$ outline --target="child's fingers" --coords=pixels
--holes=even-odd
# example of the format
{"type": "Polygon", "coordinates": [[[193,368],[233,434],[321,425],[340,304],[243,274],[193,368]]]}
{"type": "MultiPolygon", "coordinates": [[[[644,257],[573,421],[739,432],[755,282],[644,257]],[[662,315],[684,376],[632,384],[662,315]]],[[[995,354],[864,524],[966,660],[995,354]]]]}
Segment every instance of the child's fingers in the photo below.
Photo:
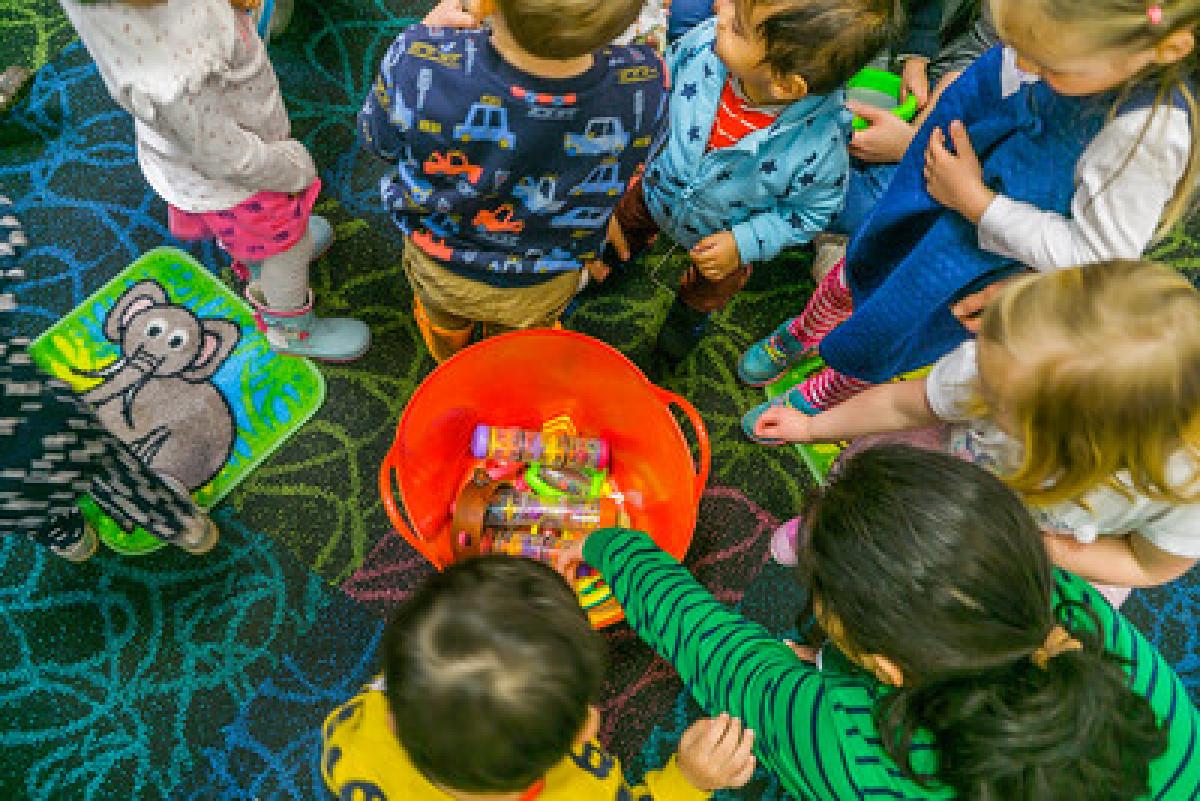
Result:
{"type": "Polygon", "coordinates": [[[753,773],[755,764],[755,757],[753,751],[755,740],[755,734],[753,730],[746,728],[743,732],[738,746],[731,759],[731,763],[736,771],[734,780],[739,782],[732,786],[740,786],[750,779],[753,773]],[[741,778],[744,774],[745,778],[741,778]]]}
{"type": "Polygon", "coordinates": [[[954,147],[956,155],[962,158],[976,159],[972,143],[964,125],[960,120],[953,120],[950,125],[950,137],[954,147]]]}
{"type": "Polygon", "coordinates": [[[631,254],[629,246],[619,222],[615,214],[610,217],[608,227],[608,239],[616,251],[619,258],[623,261],[629,260],[631,254]]]}

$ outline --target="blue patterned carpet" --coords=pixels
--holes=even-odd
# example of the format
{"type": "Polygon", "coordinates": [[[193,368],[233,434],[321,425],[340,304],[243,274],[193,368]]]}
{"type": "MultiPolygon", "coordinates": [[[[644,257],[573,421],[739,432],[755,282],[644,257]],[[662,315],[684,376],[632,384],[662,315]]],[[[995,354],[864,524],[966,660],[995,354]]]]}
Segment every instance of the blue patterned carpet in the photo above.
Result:
{"type": "MultiPolygon", "coordinates": [[[[271,49],[297,133],[315,153],[326,188],[318,209],[335,223],[338,242],[312,273],[321,312],[357,314],[371,323],[375,344],[367,358],[350,366],[323,367],[330,398],[318,416],[242,485],[217,515],[224,544],[203,560],[170,550],[136,561],[105,554],[81,567],[50,559],[24,540],[0,540],[0,799],[309,799],[322,797],[317,761],[318,727],[325,713],[369,675],[382,618],[430,569],[390,531],[375,489],[375,474],[405,402],[432,365],[419,343],[399,266],[400,246],[375,202],[379,166],[354,148],[353,119],[385,46],[421,10],[382,1],[302,3],[292,27],[271,49]]],[[[135,165],[130,121],[109,100],[84,50],[68,41],[55,7],[42,0],[17,0],[0,14],[0,53],[42,67],[28,97],[0,125],[0,193],[13,197],[30,239],[15,319],[26,334],[40,332],[149,248],[170,242],[164,206],[146,187],[135,165]]],[[[808,478],[793,451],[750,446],[737,431],[738,416],[758,395],[737,383],[733,369],[738,352],[801,304],[808,291],[806,256],[757,269],[747,290],[718,316],[712,336],[666,385],[698,405],[713,437],[713,472],[688,564],[719,597],[779,631],[789,630],[802,597],[782,570],[766,565],[765,536],[798,502],[808,478]]],[[[623,627],[609,633],[613,667],[606,692],[604,737],[634,773],[663,763],[696,711],[670,670],[623,627]]],[[[679,260],[653,257],[584,303],[570,325],[612,342],[636,360],[643,357],[668,304],[679,260]]],[[[1169,588],[1135,594],[1127,609],[1176,664],[1194,694],[1200,693],[1200,647],[1196,624],[1200,593],[1195,575],[1169,588]]],[[[1161,255],[1188,269],[1196,265],[1195,239],[1183,233],[1166,244],[1161,255]]],[[[723,798],[782,798],[774,782],[761,776],[747,790],[723,798]]],[[[221,271],[225,262],[209,246],[191,249],[204,264],[221,271]]]]}

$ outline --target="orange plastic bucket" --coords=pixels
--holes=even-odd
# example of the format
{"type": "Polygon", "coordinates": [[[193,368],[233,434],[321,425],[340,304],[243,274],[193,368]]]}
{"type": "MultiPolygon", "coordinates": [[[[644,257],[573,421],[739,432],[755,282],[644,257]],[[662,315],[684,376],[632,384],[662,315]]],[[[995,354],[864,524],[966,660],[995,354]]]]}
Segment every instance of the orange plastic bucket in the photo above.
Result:
{"type": "Polygon", "coordinates": [[[682,560],[691,542],[701,496],[710,470],[710,447],[707,431],[696,409],[686,399],[650,383],[637,367],[618,351],[594,338],[570,331],[530,330],[493,337],[461,352],[434,370],[415,391],[400,419],[393,443],[381,466],[379,478],[382,500],[395,529],[439,570],[453,561],[450,508],[472,459],[469,442],[477,423],[539,430],[547,419],[569,414],[582,436],[606,438],[612,449],[611,477],[624,496],[632,527],[647,532],[661,548],[682,560]],[[699,466],[694,464],[687,441],[670,410],[674,404],[691,422],[698,442],[699,466]]]}

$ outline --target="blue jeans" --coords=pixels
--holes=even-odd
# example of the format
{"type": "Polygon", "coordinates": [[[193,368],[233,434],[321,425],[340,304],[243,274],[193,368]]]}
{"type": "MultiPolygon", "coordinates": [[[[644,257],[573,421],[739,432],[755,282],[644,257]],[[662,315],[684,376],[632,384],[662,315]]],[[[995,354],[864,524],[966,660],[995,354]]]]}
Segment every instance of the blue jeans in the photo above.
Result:
{"type": "Polygon", "coordinates": [[[862,225],[888,187],[896,171],[898,165],[894,163],[869,163],[852,159],[844,208],[835,218],[828,228],[829,232],[844,234],[852,237],[862,225]]]}
{"type": "Polygon", "coordinates": [[[669,19],[668,37],[672,42],[684,35],[697,25],[713,14],[713,0],[672,0],[669,19]]]}

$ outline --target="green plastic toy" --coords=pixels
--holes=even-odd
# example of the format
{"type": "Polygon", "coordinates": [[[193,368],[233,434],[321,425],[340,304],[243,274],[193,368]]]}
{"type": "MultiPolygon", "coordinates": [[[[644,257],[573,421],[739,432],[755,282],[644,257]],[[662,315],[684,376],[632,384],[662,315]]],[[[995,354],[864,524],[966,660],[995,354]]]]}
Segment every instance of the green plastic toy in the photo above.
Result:
{"type": "MultiPolygon", "coordinates": [[[[910,121],[915,117],[918,110],[918,102],[912,94],[903,102],[899,101],[902,81],[900,77],[893,73],[868,67],[863,69],[847,82],[847,94],[849,99],[888,110],[896,116],[906,121],[910,121]]],[[[859,116],[855,116],[852,123],[855,130],[864,130],[869,127],[869,123],[859,116]]]]}

